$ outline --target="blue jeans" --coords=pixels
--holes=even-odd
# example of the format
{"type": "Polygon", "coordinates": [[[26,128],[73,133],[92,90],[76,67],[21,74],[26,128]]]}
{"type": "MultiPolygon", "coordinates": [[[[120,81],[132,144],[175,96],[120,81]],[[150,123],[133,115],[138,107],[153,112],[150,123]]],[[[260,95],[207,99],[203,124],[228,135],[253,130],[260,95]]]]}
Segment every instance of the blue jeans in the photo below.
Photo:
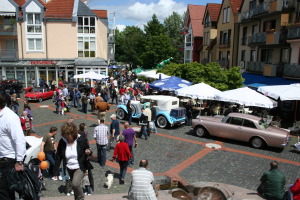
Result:
{"type": "Polygon", "coordinates": [[[80,99],[79,98],[75,98],[76,103],[78,107],[81,107],[80,99]]]}
{"type": "Polygon", "coordinates": [[[132,111],[128,112],[128,123],[131,124],[132,120],[132,111]]]}
{"type": "Polygon", "coordinates": [[[97,144],[97,151],[98,155],[97,153],[98,159],[99,164],[100,162],[100,166],[105,166],[106,160],[107,145],[101,145],[97,144]]]}
{"type": "Polygon", "coordinates": [[[113,96],[111,97],[112,101],[111,99],[112,102],[111,103],[113,104],[115,98],[116,102],[116,105],[118,105],[118,97],[117,96],[113,96]]]}
{"type": "Polygon", "coordinates": [[[74,96],[71,103],[71,107],[76,107],[76,101],[74,96]]]}
{"type": "Polygon", "coordinates": [[[49,168],[49,177],[53,176],[54,174],[55,160],[55,154],[53,153],[46,153],[46,160],[48,160],[50,165],[49,168]]]}
{"type": "Polygon", "coordinates": [[[87,113],[87,104],[83,103],[82,106],[82,112],[87,113]]]}
{"type": "Polygon", "coordinates": [[[13,107],[14,107],[14,111],[18,116],[18,111],[19,105],[18,104],[14,104],[13,107]]]}
{"type": "Polygon", "coordinates": [[[56,104],[56,113],[58,114],[61,109],[61,101],[57,101],[56,104]]]}
{"type": "Polygon", "coordinates": [[[127,171],[128,161],[117,161],[119,162],[120,170],[120,180],[124,180],[125,176],[127,171]]]}
{"type": "Polygon", "coordinates": [[[146,136],[145,137],[145,140],[149,139],[148,138],[147,127],[148,126],[144,125],[141,127],[141,130],[140,135],[142,139],[142,135],[146,136]]]}

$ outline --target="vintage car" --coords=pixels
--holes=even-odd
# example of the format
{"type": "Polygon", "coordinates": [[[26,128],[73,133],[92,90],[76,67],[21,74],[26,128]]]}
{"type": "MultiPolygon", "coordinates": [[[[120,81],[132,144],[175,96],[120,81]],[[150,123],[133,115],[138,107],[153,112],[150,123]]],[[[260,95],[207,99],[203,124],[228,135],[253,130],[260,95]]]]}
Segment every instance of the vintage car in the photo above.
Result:
{"type": "Polygon", "coordinates": [[[25,99],[28,100],[37,101],[41,102],[46,99],[49,99],[54,97],[54,91],[49,90],[41,88],[35,87],[37,88],[29,87],[25,89],[25,99]]]}
{"type": "Polygon", "coordinates": [[[253,148],[262,148],[266,146],[282,148],[288,144],[290,140],[290,131],[285,129],[279,128],[271,125],[264,119],[253,115],[238,113],[231,113],[227,116],[223,117],[212,117],[202,116],[197,119],[192,119],[192,126],[197,136],[202,137],[206,136],[207,134],[218,137],[232,139],[240,141],[249,142],[253,148]]]}
{"type": "MultiPolygon", "coordinates": [[[[173,126],[176,124],[181,124],[185,123],[185,115],[186,111],[185,108],[183,108],[179,107],[179,99],[176,97],[160,95],[150,95],[148,96],[143,96],[140,101],[131,101],[132,106],[133,110],[132,114],[132,118],[139,118],[141,114],[141,107],[142,109],[144,103],[148,102],[153,101],[154,104],[157,112],[156,113],[156,122],[157,126],[161,128],[165,128],[169,126],[173,126]]],[[[117,108],[116,114],[119,119],[125,119],[127,116],[127,110],[126,105],[118,105],[118,110],[117,108]]]]}

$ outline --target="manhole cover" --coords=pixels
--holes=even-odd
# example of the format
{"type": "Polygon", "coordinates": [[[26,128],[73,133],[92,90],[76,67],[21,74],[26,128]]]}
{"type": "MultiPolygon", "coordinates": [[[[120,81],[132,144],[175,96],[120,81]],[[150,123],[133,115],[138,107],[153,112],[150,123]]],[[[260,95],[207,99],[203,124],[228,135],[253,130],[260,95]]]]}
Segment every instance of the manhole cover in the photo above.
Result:
{"type": "Polygon", "coordinates": [[[220,145],[212,143],[207,143],[205,146],[209,148],[215,149],[219,149],[222,147],[220,145]]]}
{"type": "Polygon", "coordinates": [[[44,108],[49,107],[48,105],[47,105],[42,105],[38,107],[44,108]]]}
{"type": "Polygon", "coordinates": [[[190,148],[190,145],[185,143],[178,143],[173,145],[177,148],[183,148],[181,149],[186,148],[190,148]]]}
{"type": "Polygon", "coordinates": [[[167,153],[167,157],[172,158],[174,158],[179,159],[184,157],[185,155],[181,153],[177,152],[169,152],[171,153],[167,153]]]}

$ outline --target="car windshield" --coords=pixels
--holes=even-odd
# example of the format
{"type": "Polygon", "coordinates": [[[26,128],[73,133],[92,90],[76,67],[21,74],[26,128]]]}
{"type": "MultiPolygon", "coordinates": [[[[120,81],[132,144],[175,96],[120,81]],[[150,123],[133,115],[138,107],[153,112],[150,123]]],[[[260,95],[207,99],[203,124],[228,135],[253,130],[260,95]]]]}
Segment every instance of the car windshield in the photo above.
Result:
{"type": "Polygon", "coordinates": [[[221,122],[226,123],[226,122],[229,117],[230,116],[224,116],[226,117],[222,118],[221,122]]]}
{"type": "Polygon", "coordinates": [[[262,129],[266,129],[270,126],[269,125],[266,120],[265,122],[262,118],[259,122],[259,125],[262,129]]]}

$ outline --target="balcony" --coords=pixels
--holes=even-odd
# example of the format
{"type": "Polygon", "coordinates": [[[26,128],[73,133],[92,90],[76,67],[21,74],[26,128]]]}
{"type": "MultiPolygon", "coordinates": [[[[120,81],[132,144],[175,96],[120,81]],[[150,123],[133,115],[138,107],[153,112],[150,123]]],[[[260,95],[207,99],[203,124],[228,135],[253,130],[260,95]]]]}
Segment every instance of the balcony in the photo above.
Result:
{"type": "Polygon", "coordinates": [[[229,66],[229,60],[219,60],[218,62],[221,67],[223,67],[228,68],[229,66]]]}
{"type": "Polygon", "coordinates": [[[300,39],[300,24],[297,25],[288,27],[286,28],[288,28],[287,39],[300,39]]]}
{"type": "Polygon", "coordinates": [[[295,78],[300,78],[300,64],[285,64],[284,69],[283,75],[284,77],[295,78]]]}
{"type": "Polygon", "coordinates": [[[252,10],[246,11],[241,13],[240,18],[240,22],[244,21],[249,20],[252,18],[254,11],[254,9],[250,9],[252,10]]]}
{"type": "Polygon", "coordinates": [[[16,25],[12,25],[0,24],[0,35],[7,35],[16,36],[17,34],[17,32],[16,25]]]}
{"type": "Polygon", "coordinates": [[[282,32],[278,31],[279,32],[274,32],[266,33],[266,44],[269,45],[278,44],[282,44],[286,43],[287,35],[287,33],[286,32],[282,32]]]}
{"type": "Polygon", "coordinates": [[[248,44],[265,44],[266,42],[266,33],[254,33],[253,35],[248,37],[248,44]]]}
{"type": "Polygon", "coordinates": [[[18,60],[18,50],[0,50],[0,60],[3,61],[14,61],[18,60]]]}
{"type": "Polygon", "coordinates": [[[264,70],[264,66],[265,64],[264,62],[260,62],[248,61],[246,68],[246,71],[249,72],[262,74],[264,70]]]}
{"type": "Polygon", "coordinates": [[[229,43],[231,42],[229,38],[225,37],[227,38],[220,38],[219,43],[219,48],[225,48],[230,47],[231,44],[229,43]]]}
{"type": "Polygon", "coordinates": [[[268,1],[263,3],[262,3],[257,6],[253,9],[253,16],[259,15],[262,14],[267,13],[269,12],[270,2],[268,1]]]}

